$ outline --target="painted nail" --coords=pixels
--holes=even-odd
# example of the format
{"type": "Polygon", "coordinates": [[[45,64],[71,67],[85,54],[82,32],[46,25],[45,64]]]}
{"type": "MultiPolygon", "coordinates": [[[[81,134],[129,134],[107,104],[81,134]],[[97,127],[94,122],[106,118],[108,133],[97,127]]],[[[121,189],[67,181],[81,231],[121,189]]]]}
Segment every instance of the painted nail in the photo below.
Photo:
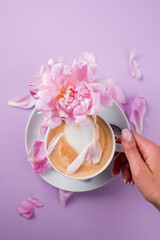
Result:
{"type": "Polygon", "coordinates": [[[127,182],[127,181],[124,177],[123,180],[124,184],[128,183],[127,182]]]}
{"type": "Polygon", "coordinates": [[[132,141],[133,139],[131,132],[127,129],[123,129],[122,132],[122,138],[125,143],[128,143],[132,141]]]}
{"type": "Polygon", "coordinates": [[[131,181],[130,180],[130,185],[133,186],[135,184],[131,181]]]}

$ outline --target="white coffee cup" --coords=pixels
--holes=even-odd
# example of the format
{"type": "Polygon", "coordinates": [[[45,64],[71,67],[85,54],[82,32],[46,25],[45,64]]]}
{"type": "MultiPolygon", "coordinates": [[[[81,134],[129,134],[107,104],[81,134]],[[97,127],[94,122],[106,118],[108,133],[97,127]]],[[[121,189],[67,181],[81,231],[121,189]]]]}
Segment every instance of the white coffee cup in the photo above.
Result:
{"type": "Polygon", "coordinates": [[[111,134],[113,146],[112,145],[112,150],[109,158],[106,163],[100,170],[93,174],[89,176],[85,177],[74,177],[63,173],[58,170],[54,165],[47,154],[47,143],[48,135],[51,129],[52,128],[48,128],[47,133],[46,131],[45,142],[45,150],[47,158],[53,168],[61,174],[67,177],[74,179],[86,180],[94,177],[98,175],[102,172],[108,167],[112,160],[114,156],[115,152],[123,152],[123,150],[121,144],[116,143],[115,140],[115,136],[113,131],[110,125],[103,117],[104,116],[100,116],[105,122],[109,129],[111,134]]]}

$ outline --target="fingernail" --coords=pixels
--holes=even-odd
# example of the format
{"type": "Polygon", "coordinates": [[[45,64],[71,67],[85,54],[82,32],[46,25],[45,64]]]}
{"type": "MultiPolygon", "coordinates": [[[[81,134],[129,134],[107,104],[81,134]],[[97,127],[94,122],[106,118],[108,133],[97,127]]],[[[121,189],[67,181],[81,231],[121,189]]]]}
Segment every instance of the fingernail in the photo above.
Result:
{"type": "Polygon", "coordinates": [[[122,138],[125,143],[128,143],[132,141],[133,139],[131,132],[127,129],[123,129],[122,132],[122,138]]]}
{"type": "Polygon", "coordinates": [[[134,184],[134,183],[131,179],[130,184],[132,187],[134,184]]]}
{"type": "Polygon", "coordinates": [[[124,184],[128,183],[127,182],[127,181],[124,177],[123,180],[124,184]]]}
{"type": "Polygon", "coordinates": [[[130,180],[130,185],[133,186],[135,184],[131,181],[130,180]]]}

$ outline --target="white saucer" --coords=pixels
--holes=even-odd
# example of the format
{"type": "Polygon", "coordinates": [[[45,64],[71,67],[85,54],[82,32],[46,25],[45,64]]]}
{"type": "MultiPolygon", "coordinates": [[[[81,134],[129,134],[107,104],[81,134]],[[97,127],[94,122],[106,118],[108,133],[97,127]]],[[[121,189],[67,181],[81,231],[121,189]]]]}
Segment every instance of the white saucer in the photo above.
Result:
{"type": "MultiPolygon", "coordinates": [[[[112,178],[111,174],[112,170],[113,160],[108,167],[102,173],[97,176],[92,178],[92,179],[84,181],[85,180],[77,180],[66,177],[62,175],[58,172],[52,168],[44,172],[39,174],[42,179],[53,186],[64,190],[76,192],[83,192],[95,189],[100,187],[104,185],[109,182],[112,178]]],[[[26,151],[28,152],[33,141],[38,140],[44,140],[40,137],[39,133],[39,129],[41,124],[43,120],[43,114],[37,114],[37,110],[35,108],[30,116],[26,127],[25,136],[25,143],[26,151]]],[[[128,121],[124,113],[116,102],[114,102],[112,107],[105,107],[99,115],[100,116],[104,118],[108,123],[111,123],[117,126],[122,129],[126,128],[130,129],[128,121]]]]}

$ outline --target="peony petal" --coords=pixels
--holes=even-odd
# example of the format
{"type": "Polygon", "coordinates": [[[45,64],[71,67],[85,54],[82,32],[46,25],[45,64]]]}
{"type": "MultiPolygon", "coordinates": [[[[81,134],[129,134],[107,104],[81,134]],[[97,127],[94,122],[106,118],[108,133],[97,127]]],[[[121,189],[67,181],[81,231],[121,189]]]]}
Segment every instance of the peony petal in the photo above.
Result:
{"type": "Polygon", "coordinates": [[[113,102],[113,100],[112,96],[108,95],[108,94],[107,90],[101,97],[100,102],[103,106],[109,107],[112,106],[113,102]]]}
{"type": "Polygon", "coordinates": [[[27,155],[28,155],[28,159],[32,164],[32,171],[38,173],[40,173],[47,170],[52,167],[49,162],[46,156],[46,155],[44,147],[44,142],[40,141],[35,141],[32,145],[27,155]]]}
{"type": "Polygon", "coordinates": [[[48,124],[52,129],[62,124],[62,118],[57,116],[58,117],[52,117],[48,120],[48,124]]]}
{"type": "Polygon", "coordinates": [[[33,206],[38,207],[42,207],[44,204],[38,199],[34,197],[30,198],[27,200],[32,203],[33,206]]]}
{"type": "Polygon", "coordinates": [[[34,208],[32,203],[27,200],[23,201],[18,207],[18,211],[19,215],[24,217],[28,219],[30,219],[32,217],[34,208]]]}
{"type": "Polygon", "coordinates": [[[48,129],[48,122],[45,120],[44,120],[41,125],[40,128],[40,135],[43,139],[44,138],[46,133],[48,129]]]}
{"type": "Polygon", "coordinates": [[[97,137],[95,133],[94,132],[92,140],[87,150],[86,157],[86,159],[89,163],[94,162],[92,163],[96,164],[100,161],[102,154],[102,149],[97,139],[97,137]]]}
{"type": "Polygon", "coordinates": [[[55,148],[59,142],[63,134],[64,133],[60,133],[58,134],[53,138],[49,144],[47,151],[47,155],[50,155],[51,153],[55,148]]]}
{"type": "Polygon", "coordinates": [[[69,198],[72,196],[73,192],[63,190],[59,189],[59,193],[60,203],[64,206],[65,206],[69,198]]]}
{"type": "Polygon", "coordinates": [[[143,130],[143,122],[144,116],[146,112],[147,108],[146,101],[144,98],[140,97],[136,97],[133,102],[132,104],[132,108],[130,117],[130,121],[135,125],[136,131],[137,133],[141,134],[143,130]]]}
{"type": "Polygon", "coordinates": [[[40,141],[34,141],[30,149],[28,155],[27,153],[28,157],[28,160],[32,163],[39,162],[43,160],[43,158],[44,160],[46,156],[44,148],[44,142],[40,141]]]}
{"type": "Polygon", "coordinates": [[[135,49],[130,56],[129,63],[130,68],[132,73],[132,77],[138,80],[140,80],[142,77],[142,75],[139,69],[139,65],[135,59],[134,54],[135,56],[135,49]]]}
{"type": "Polygon", "coordinates": [[[25,218],[29,219],[33,216],[34,208],[35,207],[41,207],[44,205],[41,202],[41,201],[34,197],[30,198],[26,200],[23,201],[18,207],[18,213],[25,218]]]}
{"type": "Polygon", "coordinates": [[[25,95],[15,100],[8,101],[8,105],[10,105],[16,107],[25,109],[32,108],[35,104],[35,99],[30,95],[32,94],[28,94],[26,95],[25,95]]]}
{"type": "Polygon", "coordinates": [[[36,173],[40,173],[45,171],[51,168],[52,167],[47,158],[46,158],[42,160],[41,161],[33,163],[32,167],[32,171],[36,173]]]}
{"type": "Polygon", "coordinates": [[[29,90],[31,95],[35,98],[36,98],[36,95],[38,91],[38,84],[34,82],[31,82],[29,86],[29,90]]]}
{"type": "Polygon", "coordinates": [[[87,111],[89,107],[91,100],[89,99],[84,99],[81,103],[81,104],[74,108],[73,113],[73,115],[80,115],[78,116],[86,114],[87,111]]]}
{"type": "Polygon", "coordinates": [[[101,110],[100,105],[100,101],[101,97],[100,93],[92,92],[91,93],[92,102],[91,107],[89,114],[91,115],[96,114],[101,110]]]}
{"type": "Polygon", "coordinates": [[[122,91],[112,80],[113,79],[108,79],[107,82],[108,94],[110,97],[111,95],[113,99],[117,102],[122,104],[126,104],[127,102],[127,101],[122,91]]]}
{"type": "Polygon", "coordinates": [[[82,164],[85,159],[86,153],[87,153],[88,145],[83,149],[83,150],[74,160],[71,164],[67,167],[66,174],[71,174],[78,170],[79,168],[82,164]]]}

